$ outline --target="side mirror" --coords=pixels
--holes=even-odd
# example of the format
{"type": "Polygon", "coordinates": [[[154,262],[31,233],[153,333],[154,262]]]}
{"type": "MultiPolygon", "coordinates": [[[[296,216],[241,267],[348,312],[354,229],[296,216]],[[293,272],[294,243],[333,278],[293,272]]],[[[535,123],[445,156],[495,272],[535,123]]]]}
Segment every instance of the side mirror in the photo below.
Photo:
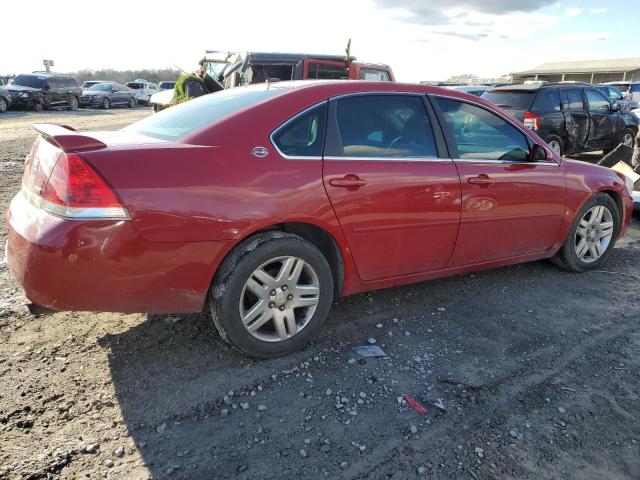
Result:
{"type": "Polygon", "coordinates": [[[614,102],[611,106],[611,111],[613,112],[617,112],[621,110],[621,107],[619,103],[618,102],[614,102]]]}
{"type": "Polygon", "coordinates": [[[546,148],[539,144],[534,144],[530,152],[529,159],[531,161],[540,161],[548,159],[548,154],[546,148]]]}

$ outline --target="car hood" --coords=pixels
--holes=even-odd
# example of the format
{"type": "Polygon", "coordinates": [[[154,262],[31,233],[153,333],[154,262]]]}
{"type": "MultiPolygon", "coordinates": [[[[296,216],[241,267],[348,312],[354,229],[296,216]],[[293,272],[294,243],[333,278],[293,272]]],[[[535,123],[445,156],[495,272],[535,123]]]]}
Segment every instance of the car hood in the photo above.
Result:
{"type": "Polygon", "coordinates": [[[172,104],[173,100],[174,93],[174,89],[168,89],[159,92],[152,95],[150,99],[150,103],[155,104],[164,105],[168,105],[172,104]]]}
{"type": "Polygon", "coordinates": [[[85,96],[97,96],[106,95],[110,92],[100,91],[95,91],[83,90],[82,95],[85,96]]]}
{"type": "Polygon", "coordinates": [[[27,92],[41,91],[41,89],[26,86],[16,85],[11,84],[6,86],[7,91],[16,91],[20,92],[29,91],[27,92]]]}

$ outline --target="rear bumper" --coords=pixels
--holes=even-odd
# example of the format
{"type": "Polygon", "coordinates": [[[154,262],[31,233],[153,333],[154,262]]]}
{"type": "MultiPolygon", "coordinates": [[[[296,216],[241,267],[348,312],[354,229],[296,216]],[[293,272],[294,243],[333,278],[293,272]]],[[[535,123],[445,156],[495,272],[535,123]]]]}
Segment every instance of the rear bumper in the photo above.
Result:
{"type": "Polygon", "coordinates": [[[62,219],[34,207],[19,193],[13,200],[7,213],[8,236],[7,249],[7,263],[14,276],[24,289],[26,295],[32,302],[54,310],[70,310],[161,313],[202,311],[211,280],[224,246],[222,242],[161,243],[149,242],[141,238],[131,221],[82,221],[62,219]]]}

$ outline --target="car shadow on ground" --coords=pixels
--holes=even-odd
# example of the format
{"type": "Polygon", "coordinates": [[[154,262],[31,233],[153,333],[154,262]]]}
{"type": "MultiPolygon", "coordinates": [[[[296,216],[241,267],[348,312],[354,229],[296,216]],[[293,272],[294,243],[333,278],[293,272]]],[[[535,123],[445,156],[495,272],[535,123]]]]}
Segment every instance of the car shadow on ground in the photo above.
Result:
{"type": "MultiPolygon", "coordinates": [[[[188,315],[148,315],[145,321],[122,333],[102,337],[98,343],[108,351],[108,359],[116,395],[124,421],[153,478],[209,478],[188,473],[197,468],[200,475],[235,476],[238,468],[237,449],[253,441],[256,432],[283,429],[276,420],[261,417],[249,392],[260,390],[265,402],[291,402],[292,417],[305,409],[295,404],[305,383],[301,379],[296,385],[275,383],[274,377],[318,356],[334,357],[332,366],[312,373],[316,376],[341,376],[351,346],[367,342],[367,335],[384,334],[375,325],[382,321],[390,325],[392,317],[410,318],[425,329],[404,342],[419,349],[417,343],[426,341],[428,325],[438,331],[432,322],[440,318],[437,306],[468,303],[462,318],[468,317],[471,324],[456,324],[455,340],[444,335],[439,350],[453,352],[456,342],[475,344],[477,338],[485,339],[476,352],[488,358],[514,343],[528,349],[536,340],[535,335],[523,335],[521,327],[500,337],[499,332],[513,321],[510,317],[489,325],[483,320],[487,312],[481,310],[486,298],[486,308],[494,314],[507,308],[520,309],[519,299],[506,300],[502,299],[512,281],[526,286],[531,276],[547,275],[563,276],[547,261],[481,273],[484,283],[478,284],[475,275],[453,277],[347,297],[336,302],[331,315],[321,332],[306,350],[278,359],[266,361],[248,359],[222,342],[213,328],[208,314],[188,315]],[[251,402],[250,410],[243,413],[242,400],[236,400],[239,394],[251,402]],[[468,302],[471,284],[479,304],[468,302]],[[231,391],[236,394],[225,405],[224,396],[231,391]],[[220,414],[224,408],[229,410],[229,420],[220,414]],[[222,458],[224,450],[233,458],[222,458]]],[[[299,426],[298,420],[287,419],[289,437],[299,426]]],[[[279,455],[277,445],[272,447],[271,455],[279,455]]],[[[475,367],[471,366],[467,374],[472,378],[475,367]]],[[[400,354],[400,363],[411,359],[400,354]]],[[[405,386],[416,380],[404,378],[405,386]]],[[[464,371],[463,362],[458,359],[460,371],[464,371]]],[[[271,470],[278,460],[272,458],[271,470]]],[[[445,331],[450,327],[441,325],[445,331]]]]}

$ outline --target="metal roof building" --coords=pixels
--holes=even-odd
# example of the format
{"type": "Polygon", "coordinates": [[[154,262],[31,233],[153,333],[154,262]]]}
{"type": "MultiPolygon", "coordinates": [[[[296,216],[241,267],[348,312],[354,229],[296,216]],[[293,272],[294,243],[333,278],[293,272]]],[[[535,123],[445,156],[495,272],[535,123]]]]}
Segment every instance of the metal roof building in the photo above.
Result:
{"type": "Polygon", "coordinates": [[[594,83],[599,83],[613,81],[621,81],[640,80],[640,58],[627,58],[625,59],[611,59],[580,61],[557,62],[545,63],[530,70],[513,73],[513,83],[521,83],[528,80],[556,82],[563,81],[578,81],[594,83]]]}

